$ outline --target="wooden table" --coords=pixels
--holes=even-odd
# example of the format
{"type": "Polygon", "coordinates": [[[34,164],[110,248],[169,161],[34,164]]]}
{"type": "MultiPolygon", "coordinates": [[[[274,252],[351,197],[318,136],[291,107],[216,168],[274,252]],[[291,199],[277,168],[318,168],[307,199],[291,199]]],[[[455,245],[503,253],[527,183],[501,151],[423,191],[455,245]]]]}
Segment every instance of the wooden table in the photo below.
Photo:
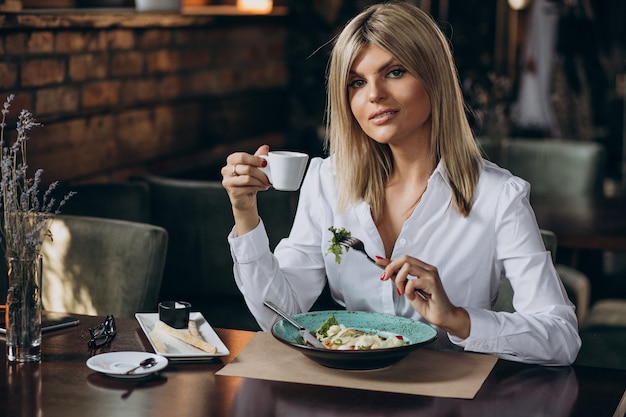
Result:
{"type": "MultiPolygon", "coordinates": [[[[449,399],[362,391],[358,390],[276,382],[213,375],[226,363],[233,360],[255,333],[245,331],[216,329],[232,354],[215,363],[172,363],[153,379],[127,381],[106,377],[92,371],[84,365],[90,354],[87,349],[88,327],[98,324],[104,318],[80,316],[81,323],[78,327],[45,334],[43,341],[43,361],[38,364],[6,364],[3,342],[0,371],[0,416],[84,417],[141,416],[163,416],[240,416],[245,417],[268,416],[378,416],[382,415],[419,416],[453,415],[458,416],[595,416],[623,416],[626,408],[626,371],[583,367],[547,367],[527,365],[500,360],[473,400],[449,399]]],[[[150,345],[134,319],[117,319],[118,335],[110,347],[111,351],[134,350],[151,351],[150,345]]]]}

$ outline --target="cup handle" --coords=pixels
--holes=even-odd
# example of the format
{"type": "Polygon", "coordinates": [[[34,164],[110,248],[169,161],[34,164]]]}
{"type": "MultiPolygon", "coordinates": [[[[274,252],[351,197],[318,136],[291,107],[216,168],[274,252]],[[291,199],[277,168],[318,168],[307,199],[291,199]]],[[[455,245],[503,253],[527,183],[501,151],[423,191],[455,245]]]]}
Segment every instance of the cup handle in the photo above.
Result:
{"type": "Polygon", "coordinates": [[[272,183],[270,167],[269,160],[269,156],[267,155],[260,155],[260,157],[264,159],[267,163],[268,164],[264,167],[259,167],[260,170],[267,176],[270,183],[272,183]]]}

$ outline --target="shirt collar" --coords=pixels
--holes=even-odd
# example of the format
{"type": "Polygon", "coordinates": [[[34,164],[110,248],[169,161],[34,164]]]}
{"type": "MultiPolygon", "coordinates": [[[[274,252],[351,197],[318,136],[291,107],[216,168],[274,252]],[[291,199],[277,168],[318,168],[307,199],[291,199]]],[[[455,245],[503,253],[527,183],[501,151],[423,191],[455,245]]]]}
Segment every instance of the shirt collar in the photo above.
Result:
{"type": "Polygon", "coordinates": [[[448,176],[442,160],[440,160],[437,165],[435,169],[431,175],[428,181],[429,183],[437,181],[441,181],[444,184],[451,190],[452,188],[450,185],[449,178],[448,176]]]}

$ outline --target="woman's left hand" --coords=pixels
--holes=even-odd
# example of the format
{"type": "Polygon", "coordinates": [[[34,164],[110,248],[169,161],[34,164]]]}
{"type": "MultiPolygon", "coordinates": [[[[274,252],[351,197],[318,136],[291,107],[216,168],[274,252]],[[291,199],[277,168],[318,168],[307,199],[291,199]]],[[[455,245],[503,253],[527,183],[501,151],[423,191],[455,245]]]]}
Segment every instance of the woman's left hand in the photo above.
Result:
{"type": "Polygon", "coordinates": [[[452,304],[445,291],[439,276],[437,268],[410,256],[405,255],[393,260],[378,258],[376,262],[385,269],[381,280],[393,279],[399,295],[405,295],[417,312],[432,324],[442,328],[451,334],[461,338],[468,338],[470,331],[470,318],[465,310],[452,304]],[[426,297],[422,297],[417,291],[418,290],[426,297]]]}

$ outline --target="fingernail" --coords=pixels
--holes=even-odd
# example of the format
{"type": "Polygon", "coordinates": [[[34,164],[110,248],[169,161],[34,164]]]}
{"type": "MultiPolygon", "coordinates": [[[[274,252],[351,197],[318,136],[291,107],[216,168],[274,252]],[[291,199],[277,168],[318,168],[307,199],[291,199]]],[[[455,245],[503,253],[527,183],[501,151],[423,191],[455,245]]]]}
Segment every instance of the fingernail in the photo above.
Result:
{"type": "Polygon", "coordinates": [[[267,161],[264,159],[262,162],[261,166],[264,167],[268,166],[267,165],[267,161]]]}
{"type": "Polygon", "coordinates": [[[383,258],[379,256],[375,256],[376,259],[378,260],[382,260],[383,258]]]}
{"type": "Polygon", "coordinates": [[[386,277],[386,273],[384,270],[382,274],[380,277],[380,279],[381,281],[385,279],[386,277]]]}
{"type": "Polygon", "coordinates": [[[399,288],[396,288],[397,293],[400,297],[402,294],[399,288]]]}

